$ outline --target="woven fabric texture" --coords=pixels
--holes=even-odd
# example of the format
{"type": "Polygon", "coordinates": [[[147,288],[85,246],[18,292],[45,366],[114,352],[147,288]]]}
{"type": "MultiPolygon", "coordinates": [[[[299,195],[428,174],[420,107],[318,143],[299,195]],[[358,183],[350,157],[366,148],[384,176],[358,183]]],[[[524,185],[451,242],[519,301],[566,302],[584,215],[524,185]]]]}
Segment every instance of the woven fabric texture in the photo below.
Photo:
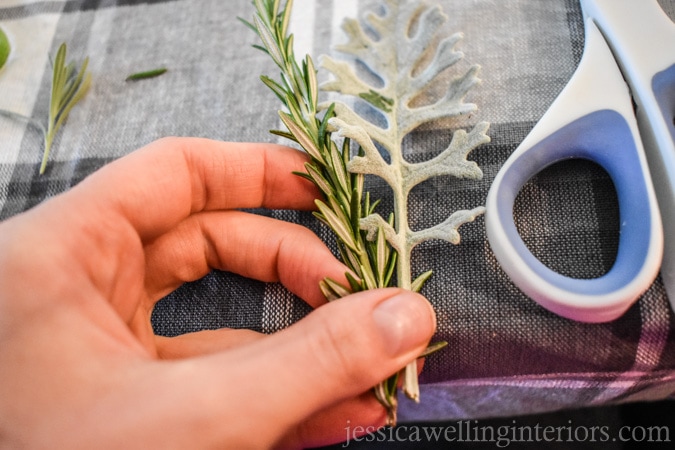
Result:
{"type": "MultiPolygon", "coordinates": [[[[229,141],[281,142],[267,132],[279,127],[277,98],[257,79],[259,74],[278,74],[267,56],[251,47],[256,37],[236,19],[253,15],[251,0],[51,0],[3,0],[0,4],[0,25],[9,36],[15,51],[0,73],[0,108],[46,121],[51,73],[50,59],[61,42],[67,42],[70,58],[90,57],[93,86],[82,102],[76,106],[56,140],[46,174],[37,175],[42,152],[41,134],[27,125],[0,117],[0,219],[4,220],[72,187],[97,168],[163,136],[198,136],[229,141]],[[129,74],[162,66],[170,70],[159,78],[126,83],[129,74]]],[[[660,279],[622,318],[607,324],[583,324],[555,316],[525,296],[510,282],[491,252],[482,218],[461,228],[462,242],[457,246],[435,240],[421,245],[413,254],[413,272],[435,271],[423,291],[437,311],[439,325],[436,339],[450,342],[445,350],[427,359],[422,376],[422,402],[416,405],[402,399],[401,420],[475,419],[670,397],[675,391],[675,321],[660,279]]],[[[416,161],[432,158],[448,145],[453,129],[488,120],[491,142],[470,154],[485,174],[479,182],[436,177],[414,189],[410,201],[413,230],[438,224],[454,211],[483,205],[492,180],[503,163],[536,123],[569,80],[583,53],[584,33],[580,7],[576,0],[441,0],[448,19],[442,33],[464,32],[460,47],[466,58],[454,71],[465,70],[471,64],[481,64],[482,84],[472,90],[467,99],[479,108],[467,119],[427,124],[406,139],[406,158],[416,161]]],[[[581,278],[597,277],[609,270],[616,255],[618,239],[618,205],[612,182],[602,169],[587,161],[568,161],[544,170],[523,188],[514,207],[517,226],[529,248],[544,263],[563,274],[581,278]]],[[[199,281],[185,285],[159,302],[152,319],[157,334],[172,336],[196,330],[229,327],[273,333],[308,315],[310,308],[278,284],[269,284],[215,271],[199,281]]],[[[296,0],[293,22],[297,53],[325,54],[345,39],[340,27],[343,18],[373,8],[371,0],[296,0]]],[[[253,211],[307,226],[335,249],[331,233],[306,212],[253,211]]],[[[373,178],[367,185],[386,211],[392,196],[383,183],[373,178]]],[[[673,17],[675,0],[661,0],[664,9],[673,17]]]]}

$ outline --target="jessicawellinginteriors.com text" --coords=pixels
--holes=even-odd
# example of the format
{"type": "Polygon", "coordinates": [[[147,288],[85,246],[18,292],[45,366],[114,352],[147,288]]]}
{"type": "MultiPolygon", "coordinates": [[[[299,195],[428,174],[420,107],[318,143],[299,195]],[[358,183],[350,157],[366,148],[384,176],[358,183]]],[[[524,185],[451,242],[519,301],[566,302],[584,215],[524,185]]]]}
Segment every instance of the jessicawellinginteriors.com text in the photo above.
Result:
{"type": "Polygon", "coordinates": [[[401,425],[391,428],[381,428],[353,426],[348,422],[345,428],[345,439],[342,447],[347,448],[352,442],[412,442],[465,443],[494,443],[497,448],[505,448],[514,443],[592,443],[617,442],[670,443],[672,436],[670,427],[665,425],[645,426],[624,426],[616,428],[603,425],[592,426],[584,425],[574,425],[571,419],[566,425],[556,426],[535,424],[519,425],[515,419],[508,425],[495,426],[482,424],[476,420],[466,420],[443,426],[401,425]]]}

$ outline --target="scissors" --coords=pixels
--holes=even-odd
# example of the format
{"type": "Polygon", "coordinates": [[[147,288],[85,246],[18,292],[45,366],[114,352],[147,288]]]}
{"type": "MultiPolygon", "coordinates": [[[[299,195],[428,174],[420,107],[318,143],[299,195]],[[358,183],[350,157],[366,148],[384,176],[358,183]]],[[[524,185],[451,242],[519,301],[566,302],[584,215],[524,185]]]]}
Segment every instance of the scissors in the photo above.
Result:
{"type": "Polygon", "coordinates": [[[674,230],[675,220],[675,26],[655,0],[581,0],[585,24],[585,44],[583,56],[572,78],[538,123],[500,169],[489,191],[485,216],[488,239],[498,261],[511,280],[528,296],[550,311],[567,318],[587,322],[606,322],[618,318],[651,286],[660,269],[671,304],[675,310],[675,233],[671,232],[664,237],[663,229],[674,230]],[[513,205],[519,191],[530,178],[548,166],[569,158],[587,159],[600,165],[610,176],[618,197],[620,225],[619,245],[615,262],[610,270],[600,278],[576,279],[559,274],[541,263],[529,250],[518,233],[513,218],[513,205]]]}

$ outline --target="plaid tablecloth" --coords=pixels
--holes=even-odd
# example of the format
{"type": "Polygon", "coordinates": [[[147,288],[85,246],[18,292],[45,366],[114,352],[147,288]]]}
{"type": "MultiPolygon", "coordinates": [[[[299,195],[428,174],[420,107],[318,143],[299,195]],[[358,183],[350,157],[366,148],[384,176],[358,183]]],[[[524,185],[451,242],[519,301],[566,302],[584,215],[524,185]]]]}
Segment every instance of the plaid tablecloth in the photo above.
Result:
{"type": "MultiPolygon", "coordinates": [[[[55,143],[46,174],[37,175],[42,152],[41,134],[22,123],[0,117],[0,219],[9,218],[76,184],[99,167],[162,136],[198,136],[231,141],[277,141],[267,130],[279,127],[277,99],[259,81],[258,74],[277,75],[269,58],[250,47],[256,37],[236,19],[253,15],[251,0],[0,0],[0,25],[10,37],[15,52],[0,74],[0,107],[46,121],[51,73],[50,59],[61,42],[68,42],[69,56],[80,60],[89,55],[93,86],[83,101],[75,107],[55,143]],[[125,83],[128,74],[162,66],[170,70],[159,78],[125,83]]],[[[622,318],[607,324],[580,324],[549,313],[521,293],[508,279],[491,253],[482,218],[462,228],[462,243],[457,246],[438,241],[426,243],[413,254],[414,271],[435,270],[423,292],[435,306],[440,321],[436,338],[449,341],[448,348],[427,360],[422,376],[422,402],[418,405],[402,400],[402,420],[475,419],[670,397],[675,391],[675,321],[660,279],[622,318]]],[[[485,120],[491,122],[491,142],[470,155],[483,169],[485,176],[480,182],[436,178],[414,190],[411,201],[416,229],[437,224],[455,210],[483,205],[493,176],[568,81],[580,59],[585,39],[578,0],[441,0],[449,19],[443,32],[463,31],[464,68],[480,63],[483,83],[467,97],[480,108],[464,124],[441,122],[418,129],[407,141],[408,158],[420,160],[434,156],[448,143],[451,128],[485,120]]],[[[612,183],[603,170],[588,162],[570,161],[547,170],[525,186],[517,201],[515,214],[522,236],[535,254],[552,268],[574,277],[596,277],[611,268],[618,242],[618,206],[612,183]]],[[[157,334],[173,335],[206,328],[244,327],[269,333],[282,329],[308,313],[309,308],[279,285],[258,282],[215,271],[203,279],[184,286],[158,303],[153,319],[157,334]]],[[[351,0],[296,0],[293,24],[297,53],[325,54],[345,38],[339,26],[343,18],[369,7],[370,2],[351,0]]],[[[291,211],[257,212],[308,226],[333,247],[332,236],[310,214],[291,211]]],[[[386,207],[392,198],[383,184],[374,179],[368,185],[386,207]]],[[[665,10],[675,18],[675,0],[660,0],[665,10]]]]}

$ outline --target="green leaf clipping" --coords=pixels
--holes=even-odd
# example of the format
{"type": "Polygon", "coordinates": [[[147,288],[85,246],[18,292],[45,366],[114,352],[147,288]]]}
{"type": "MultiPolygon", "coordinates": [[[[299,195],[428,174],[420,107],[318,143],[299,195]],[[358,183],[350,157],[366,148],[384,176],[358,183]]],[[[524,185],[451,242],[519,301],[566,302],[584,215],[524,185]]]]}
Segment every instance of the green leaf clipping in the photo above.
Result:
{"type": "Polygon", "coordinates": [[[132,81],[144,79],[157,77],[167,72],[167,68],[162,67],[162,68],[155,69],[136,73],[129,75],[126,79],[126,81],[132,81]]]}
{"type": "Polygon", "coordinates": [[[8,38],[4,31],[0,27],[0,70],[4,66],[11,52],[11,46],[8,38]]]}

